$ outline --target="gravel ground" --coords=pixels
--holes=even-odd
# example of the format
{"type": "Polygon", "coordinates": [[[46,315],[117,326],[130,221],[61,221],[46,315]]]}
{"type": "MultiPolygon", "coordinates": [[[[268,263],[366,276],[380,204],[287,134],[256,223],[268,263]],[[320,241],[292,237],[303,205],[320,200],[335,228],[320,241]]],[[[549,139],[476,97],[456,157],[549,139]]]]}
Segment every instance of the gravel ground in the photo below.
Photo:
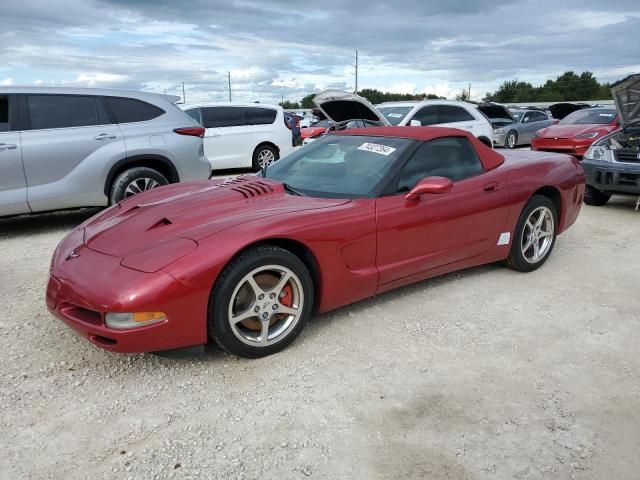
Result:
{"type": "Polygon", "coordinates": [[[585,207],[576,225],[560,238],[547,265],[532,274],[520,274],[492,264],[417,284],[315,318],[290,349],[269,358],[251,361],[228,356],[213,346],[192,355],[114,355],[92,347],[48,313],[43,299],[51,252],[67,231],[96,211],[92,210],[0,220],[0,417],[0,478],[91,478],[349,479],[406,478],[453,479],[640,479],[640,332],[639,259],[640,217],[631,199],[615,198],[604,208],[585,207]]]}

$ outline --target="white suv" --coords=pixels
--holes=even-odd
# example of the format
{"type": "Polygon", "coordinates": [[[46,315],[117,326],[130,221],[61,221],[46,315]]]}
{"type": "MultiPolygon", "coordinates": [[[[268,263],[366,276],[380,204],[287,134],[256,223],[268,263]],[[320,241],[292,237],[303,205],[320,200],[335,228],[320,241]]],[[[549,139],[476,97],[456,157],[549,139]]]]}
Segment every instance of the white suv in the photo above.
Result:
{"type": "Polygon", "coordinates": [[[221,103],[217,104],[193,104],[179,105],[187,113],[205,128],[204,151],[213,169],[249,168],[258,171],[293,151],[292,133],[286,124],[283,107],[263,104],[254,104],[221,103]]]}
{"type": "Polygon", "coordinates": [[[360,119],[365,122],[376,122],[381,125],[400,126],[436,126],[456,128],[468,131],[491,148],[493,131],[490,122],[477,108],[474,104],[460,101],[436,100],[389,102],[373,106],[366,99],[351,93],[334,90],[327,90],[316,95],[314,102],[330,120],[339,123],[349,120],[360,119]]]}

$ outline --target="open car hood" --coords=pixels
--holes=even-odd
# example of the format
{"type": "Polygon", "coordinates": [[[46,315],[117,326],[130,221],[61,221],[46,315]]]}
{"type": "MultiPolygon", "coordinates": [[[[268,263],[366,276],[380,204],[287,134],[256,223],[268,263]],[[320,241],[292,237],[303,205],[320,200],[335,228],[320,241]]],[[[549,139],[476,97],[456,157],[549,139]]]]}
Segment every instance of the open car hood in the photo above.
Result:
{"type": "Polygon", "coordinates": [[[477,105],[478,110],[486,116],[489,120],[504,119],[509,119],[513,122],[516,121],[509,109],[503,105],[491,102],[481,103],[477,105]]]}
{"type": "Polygon", "coordinates": [[[360,120],[378,122],[380,125],[389,126],[390,124],[384,116],[369,102],[365,99],[355,94],[337,90],[325,90],[314,97],[313,102],[322,112],[327,118],[335,123],[340,123],[352,120],[360,120]]]}
{"type": "Polygon", "coordinates": [[[611,88],[612,95],[623,125],[626,125],[640,122],[640,74],[634,74],[614,84],[611,88]]]}
{"type": "Polygon", "coordinates": [[[567,102],[561,102],[550,105],[548,108],[554,118],[560,120],[564,118],[575,111],[580,110],[586,108],[590,108],[590,106],[585,104],[579,104],[567,102]]]}

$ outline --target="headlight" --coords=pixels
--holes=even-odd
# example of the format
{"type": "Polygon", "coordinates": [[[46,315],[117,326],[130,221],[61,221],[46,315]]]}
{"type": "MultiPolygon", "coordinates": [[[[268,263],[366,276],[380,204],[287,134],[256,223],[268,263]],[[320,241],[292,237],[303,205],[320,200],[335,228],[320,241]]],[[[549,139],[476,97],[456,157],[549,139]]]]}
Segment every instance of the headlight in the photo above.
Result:
{"type": "Polygon", "coordinates": [[[591,146],[584,155],[584,159],[599,161],[604,161],[613,162],[613,153],[608,147],[604,146],[591,146]]]}
{"type": "Polygon", "coordinates": [[[111,312],[106,314],[105,319],[106,325],[111,328],[118,329],[122,329],[135,328],[165,321],[167,320],[166,314],[162,312],[146,312],[124,313],[117,313],[111,312]]]}
{"type": "Polygon", "coordinates": [[[588,133],[580,134],[575,137],[578,139],[589,139],[596,138],[599,134],[599,132],[594,132],[592,133],[588,133]]]}
{"type": "Polygon", "coordinates": [[[502,128],[496,128],[498,129],[494,129],[494,133],[502,134],[504,133],[504,129],[502,128]]]}

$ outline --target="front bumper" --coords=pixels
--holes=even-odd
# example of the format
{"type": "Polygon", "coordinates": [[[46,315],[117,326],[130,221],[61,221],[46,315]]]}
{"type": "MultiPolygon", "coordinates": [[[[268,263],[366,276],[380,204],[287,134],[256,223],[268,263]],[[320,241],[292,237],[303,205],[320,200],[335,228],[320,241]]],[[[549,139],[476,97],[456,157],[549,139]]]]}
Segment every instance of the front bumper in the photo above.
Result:
{"type": "Polygon", "coordinates": [[[569,154],[579,158],[582,158],[590,146],[593,141],[582,141],[570,138],[555,138],[533,137],[531,144],[531,150],[536,151],[544,151],[549,152],[569,154]]]}
{"type": "Polygon", "coordinates": [[[598,190],[613,193],[640,195],[640,165],[589,160],[583,160],[582,165],[586,174],[586,184],[592,186],[598,190]]]}
{"type": "Polygon", "coordinates": [[[64,243],[72,240],[66,239],[56,252],[47,288],[46,301],[49,311],[96,346],[113,352],[126,353],[146,352],[180,348],[203,344],[207,341],[206,329],[208,293],[186,286],[164,272],[148,273],[139,272],[120,265],[120,259],[80,246],[72,249],[76,257],[69,258],[66,253],[70,247],[64,243]],[[107,326],[104,320],[106,312],[140,312],[159,311],[166,313],[168,321],[161,323],[129,329],[114,329],[107,326]]]}
{"type": "Polygon", "coordinates": [[[494,131],[492,135],[492,139],[494,147],[495,146],[504,146],[505,142],[505,138],[506,134],[504,133],[497,133],[494,131]]]}

